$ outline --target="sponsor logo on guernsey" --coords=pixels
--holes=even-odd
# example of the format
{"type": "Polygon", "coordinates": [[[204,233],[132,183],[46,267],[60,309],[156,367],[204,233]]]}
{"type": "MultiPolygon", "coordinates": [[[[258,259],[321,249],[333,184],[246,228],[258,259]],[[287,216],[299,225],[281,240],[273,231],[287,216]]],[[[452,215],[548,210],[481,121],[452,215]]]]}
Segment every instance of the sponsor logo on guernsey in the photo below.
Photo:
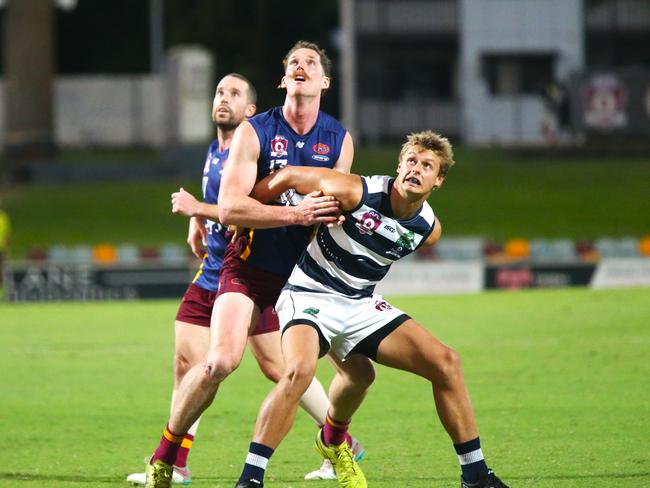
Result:
{"type": "Polygon", "coordinates": [[[330,151],[330,147],[325,144],[321,143],[316,143],[312,148],[312,150],[316,153],[321,155],[325,155],[329,153],[330,151]]]}
{"type": "Polygon", "coordinates": [[[271,142],[271,156],[277,158],[285,157],[287,154],[288,140],[284,137],[280,135],[276,135],[271,142]]]}
{"type": "Polygon", "coordinates": [[[320,155],[316,154],[312,154],[312,159],[319,161],[326,162],[330,160],[331,159],[327,156],[320,155]]]}
{"type": "Polygon", "coordinates": [[[206,174],[208,173],[210,168],[211,158],[208,156],[206,159],[204,166],[203,173],[206,174]]]}
{"type": "Polygon", "coordinates": [[[330,160],[329,156],[325,156],[330,152],[330,147],[327,145],[322,143],[318,143],[311,147],[315,154],[312,155],[312,159],[319,161],[325,162],[330,160]]]}
{"type": "Polygon", "coordinates": [[[406,233],[402,234],[398,240],[396,241],[396,245],[404,248],[408,248],[409,250],[413,250],[414,248],[414,232],[412,231],[407,231],[406,233]]]}
{"type": "Polygon", "coordinates": [[[303,313],[311,315],[316,318],[318,314],[321,311],[318,309],[313,307],[309,307],[305,309],[304,308],[303,313]]]}
{"type": "Polygon", "coordinates": [[[376,229],[381,225],[381,216],[377,212],[373,210],[369,210],[361,217],[360,221],[355,224],[359,231],[363,234],[373,234],[376,229]]]}
{"type": "Polygon", "coordinates": [[[401,258],[405,249],[409,252],[415,249],[414,242],[414,232],[410,231],[405,232],[407,233],[401,235],[399,239],[395,243],[395,247],[387,251],[386,250],[386,254],[394,256],[399,259],[401,258]]]}

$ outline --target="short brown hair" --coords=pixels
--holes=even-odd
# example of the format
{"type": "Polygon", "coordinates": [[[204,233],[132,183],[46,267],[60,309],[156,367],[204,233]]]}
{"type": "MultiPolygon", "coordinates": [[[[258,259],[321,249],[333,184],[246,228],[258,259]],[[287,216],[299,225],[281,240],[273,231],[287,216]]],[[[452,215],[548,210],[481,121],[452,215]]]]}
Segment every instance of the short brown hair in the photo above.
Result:
{"type": "Polygon", "coordinates": [[[251,81],[241,74],[236,72],[231,72],[223,77],[222,79],[229,76],[239,79],[243,81],[247,84],[248,93],[247,94],[247,99],[250,104],[256,104],[257,100],[257,93],[255,88],[251,81]]]}
{"type": "Polygon", "coordinates": [[[331,70],[332,64],[331,60],[327,55],[324,49],[321,48],[315,43],[303,40],[300,40],[295,43],[293,47],[288,51],[283,60],[283,67],[285,71],[287,67],[289,58],[293,52],[297,50],[302,48],[309,49],[315,51],[319,55],[322,68],[323,68],[324,75],[331,79],[331,70]]]}
{"type": "Polygon", "coordinates": [[[407,136],[407,140],[402,146],[399,157],[400,162],[405,153],[414,146],[418,146],[431,151],[441,158],[440,165],[440,174],[444,176],[452,165],[456,164],[453,158],[453,152],[451,144],[448,139],[430,130],[427,130],[415,133],[412,133],[407,136]]]}

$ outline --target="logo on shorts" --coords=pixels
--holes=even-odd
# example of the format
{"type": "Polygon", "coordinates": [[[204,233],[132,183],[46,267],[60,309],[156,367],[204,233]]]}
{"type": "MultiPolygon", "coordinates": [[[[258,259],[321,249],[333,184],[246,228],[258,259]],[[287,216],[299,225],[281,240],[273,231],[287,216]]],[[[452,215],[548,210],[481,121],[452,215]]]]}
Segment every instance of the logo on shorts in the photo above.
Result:
{"type": "Polygon", "coordinates": [[[280,158],[288,155],[287,154],[288,140],[284,137],[280,135],[276,135],[271,142],[271,157],[280,158]]]}
{"type": "Polygon", "coordinates": [[[246,286],[247,284],[247,282],[246,281],[239,278],[235,278],[231,279],[231,281],[232,284],[242,286],[246,286]]]}
{"type": "Polygon", "coordinates": [[[377,212],[373,210],[369,210],[363,214],[359,222],[356,223],[356,226],[362,234],[373,234],[376,229],[380,227],[381,221],[381,216],[377,212]]]}
{"type": "Polygon", "coordinates": [[[380,311],[387,311],[392,309],[392,306],[385,301],[381,300],[383,301],[379,301],[375,304],[375,308],[380,311]]]}
{"type": "Polygon", "coordinates": [[[309,307],[305,309],[304,308],[303,313],[311,315],[312,315],[315,319],[320,311],[319,309],[313,307],[309,307]]]}

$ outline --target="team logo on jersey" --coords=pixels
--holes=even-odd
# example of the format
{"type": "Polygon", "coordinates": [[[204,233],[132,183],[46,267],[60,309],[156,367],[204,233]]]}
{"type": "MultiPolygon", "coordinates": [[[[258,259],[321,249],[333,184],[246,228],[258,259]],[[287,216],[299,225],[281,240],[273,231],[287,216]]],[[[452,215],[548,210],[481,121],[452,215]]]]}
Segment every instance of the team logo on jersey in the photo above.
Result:
{"type": "Polygon", "coordinates": [[[392,309],[392,306],[385,301],[382,300],[375,303],[375,308],[380,311],[387,311],[392,309]]]}
{"type": "Polygon", "coordinates": [[[280,135],[276,135],[271,142],[271,156],[277,158],[283,157],[287,155],[288,140],[284,137],[280,135]]]}
{"type": "Polygon", "coordinates": [[[295,147],[300,148],[300,149],[304,147],[305,143],[304,141],[297,141],[295,145],[295,147]]]}
{"type": "Polygon", "coordinates": [[[304,308],[303,313],[311,315],[312,315],[315,319],[320,311],[319,309],[313,307],[309,307],[305,309],[304,308]]]}
{"type": "Polygon", "coordinates": [[[373,234],[376,229],[381,225],[381,216],[375,210],[370,210],[365,212],[361,218],[360,221],[355,224],[356,226],[362,234],[373,234]]]}

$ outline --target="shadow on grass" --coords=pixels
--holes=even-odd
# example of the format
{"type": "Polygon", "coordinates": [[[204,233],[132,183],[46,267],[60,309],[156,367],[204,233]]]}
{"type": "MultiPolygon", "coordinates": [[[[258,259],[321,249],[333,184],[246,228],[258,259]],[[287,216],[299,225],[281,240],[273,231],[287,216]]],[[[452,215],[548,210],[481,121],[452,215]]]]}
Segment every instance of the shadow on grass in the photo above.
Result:
{"type": "MultiPolygon", "coordinates": [[[[56,474],[40,474],[5,472],[0,472],[0,480],[9,480],[17,482],[23,481],[27,482],[34,481],[53,481],[79,483],[114,483],[120,479],[113,476],[91,476],[56,474]]],[[[641,473],[608,473],[586,474],[559,475],[537,476],[509,476],[506,480],[568,480],[591,479],[615,479],[638,478],[650,477],[650,472],[643,472],[641,473]]],[[[448,481],[449,477],[414,476],[406,479],[412,481],[448,481]]],[[[227,480],[222,477],[197,477],[193,481],[224,483],[232,480],[227,480]]],[[[405,482],[406,478],[402,477],[398,476],[393,477],[387,476],[381,479],[382,482],[394,481],[395,482],[405,482]]],[[[294,479],[284,479],[280,481],[271,479],[270,481],[274,483],[291,482],[300,482],[305,481],[301,478],[294,479]]],[[[373,481],[371,476],[369,481],[373,481]]]]}
{"type": "Polygon", "coordinates": [[[0,472],[0,480],[23,481],[29,482],[32,481],[57,481],[66,482],[89,483],[114,483],[116,480],[114,476],[90,476],[61,474],[38,474],[24,473],[0,472]]]}

